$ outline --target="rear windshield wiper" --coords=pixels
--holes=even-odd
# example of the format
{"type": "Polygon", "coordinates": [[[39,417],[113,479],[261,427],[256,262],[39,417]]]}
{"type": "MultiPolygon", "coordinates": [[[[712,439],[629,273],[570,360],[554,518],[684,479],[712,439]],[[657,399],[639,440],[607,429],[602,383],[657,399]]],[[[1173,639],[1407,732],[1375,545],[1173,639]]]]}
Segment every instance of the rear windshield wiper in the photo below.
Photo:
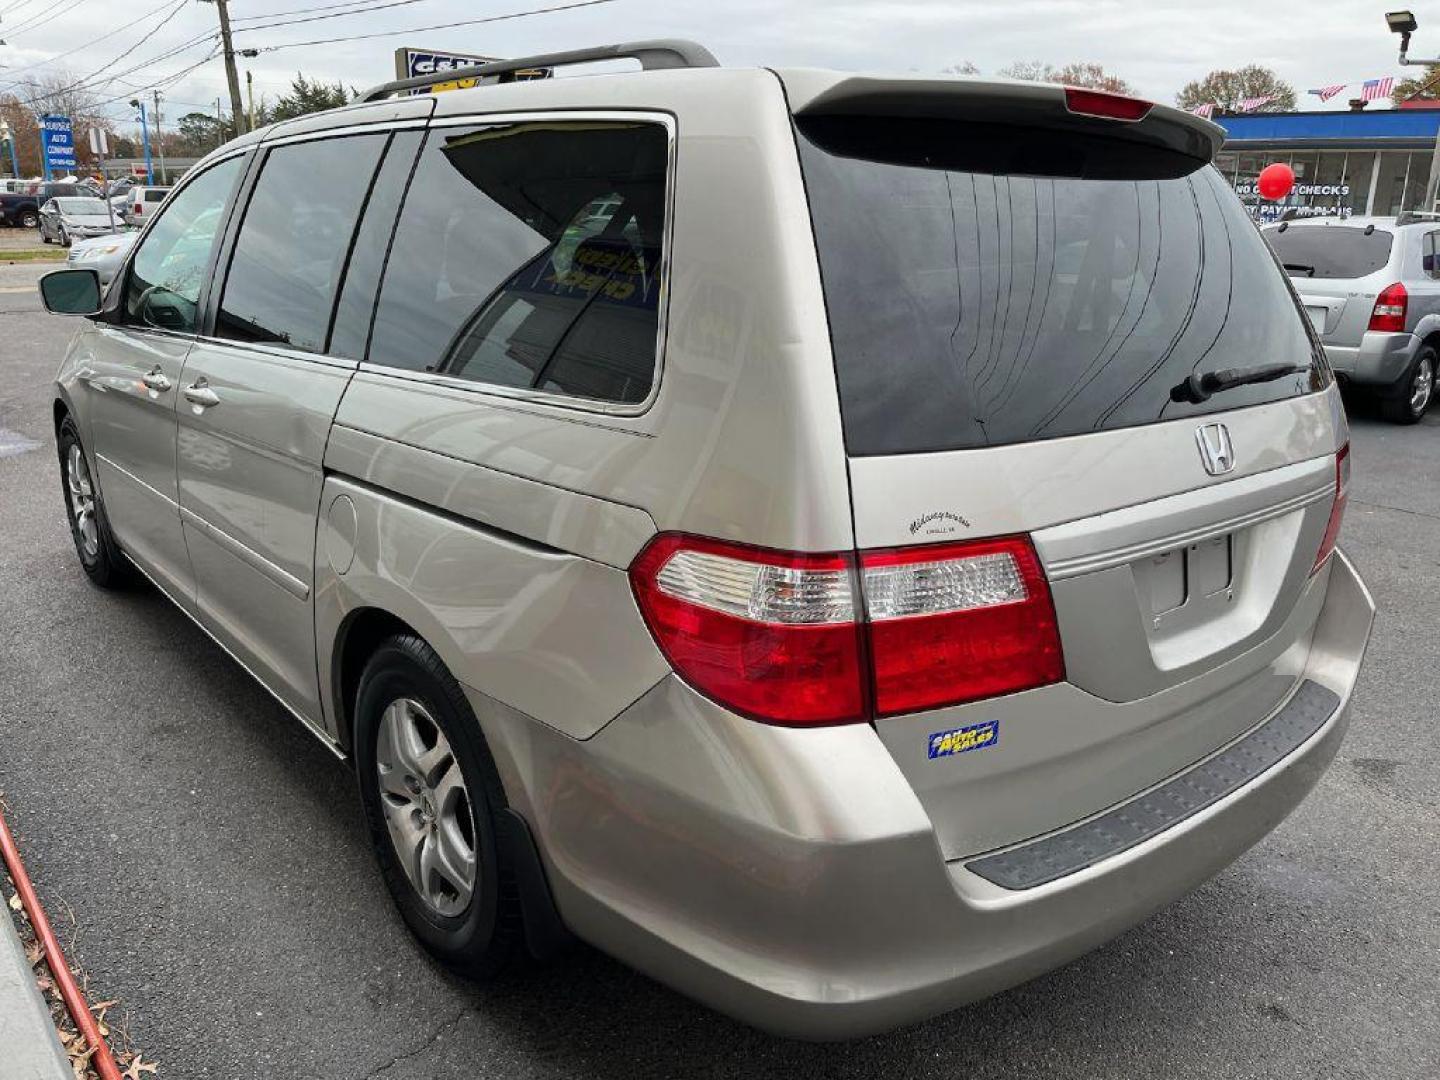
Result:
{"type": "Polygon", "coordinates": [[[1310,367],[1284,364],[1272,364],[1248,368],[1221,369],[1200,375],[1193,374],[1171,389],[1170,397],[1173,402],[1203,403],[1216,393],[1242,386],[1278,380],[1289,375],[1309,373],[1310,367]]]}
{"type": "Polygon", "coordinates": [[[1284,269],[1288,272],[1293,271],[1306,274],[1309,277],[1313,278],[1316,271],[1316,267],[1311,265],[1292,263],[1282,263],[1284,269]]]}

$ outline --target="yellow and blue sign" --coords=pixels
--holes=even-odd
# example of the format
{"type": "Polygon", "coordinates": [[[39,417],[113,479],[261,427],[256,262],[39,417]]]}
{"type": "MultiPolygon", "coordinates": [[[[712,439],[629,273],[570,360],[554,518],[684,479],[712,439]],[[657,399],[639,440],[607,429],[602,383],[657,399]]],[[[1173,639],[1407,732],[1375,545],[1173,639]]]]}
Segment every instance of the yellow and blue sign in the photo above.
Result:
{"type": "Polygon", "coordinates": [[[998,720],[991,720],[959,728],[932,734],[929,738],[928,755],[930,759],[989,748],[998,743],[998,720]]]}

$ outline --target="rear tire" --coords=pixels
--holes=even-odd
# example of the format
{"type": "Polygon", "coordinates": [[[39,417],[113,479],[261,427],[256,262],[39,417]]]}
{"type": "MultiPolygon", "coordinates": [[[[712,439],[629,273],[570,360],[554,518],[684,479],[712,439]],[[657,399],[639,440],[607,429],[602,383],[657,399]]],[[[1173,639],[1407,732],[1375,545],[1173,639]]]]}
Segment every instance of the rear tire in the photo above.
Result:
{"type": "Polygon", "coordinates": [[[1440,361],[1435,349],[1429,346],[1422,346],[1418,351],[1403,377],[1382,401],[1382,412],[1386,419],[1394,423],[1405,425],[1416,424],[1421,420],[1433,400],[1437,377],[1437,365],[1440,361]]]}
{"type": "Polygon", "coordinates": [[[384,640],[367,663],[356,693],[354,747],[361,800],[370,838],[384,881],[408,928],[439,962],[472,978],[488,979],[505,968],[524,941],[521,906],[514,868],[498,842],[497,818],[507,808],[504,792],[474,712],[456,680],[428,644],[408,633],[384,640]]]}
{"type": "Polygon", "coordinates": [[[39,224],[39,217],[37,211],[23,211],[19,220],[21,227],[26,228],[38,228],[39,224]]]}
{"type": "Polygon", "coordinates": [[[129,583],[134,575],[111,532],[98,487],[94,482],[89,460],[80,441],[76,424],[67,416],[59,428],[57,442],[62,480],[62,491],[73,542],[82,567],[92,583],[101,588],[110,589],[121,587],[129,583]]]}

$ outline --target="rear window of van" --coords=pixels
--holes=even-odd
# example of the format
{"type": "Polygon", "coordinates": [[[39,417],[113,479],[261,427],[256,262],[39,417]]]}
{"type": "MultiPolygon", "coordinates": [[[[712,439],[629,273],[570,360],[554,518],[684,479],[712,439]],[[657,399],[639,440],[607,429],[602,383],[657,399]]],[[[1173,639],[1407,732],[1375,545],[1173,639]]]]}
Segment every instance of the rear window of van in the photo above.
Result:
{"type": "Polygon", "coordinates": [[[847,447],[852,455],[896,454],[990,446],[1083,434],[1276,401],[1320,389],[1329,377],[1285,276],[1227,184],[1204,162],[1092,138],[998,129],[967,122],[825,117],[797,120],[798,138],[828,311],[847,447]],[[1217,394],[1202,404],[1173,402],[1169,391],[1193,373],[1276,364],[1294,364],[1302,373],[1217,394]]]}

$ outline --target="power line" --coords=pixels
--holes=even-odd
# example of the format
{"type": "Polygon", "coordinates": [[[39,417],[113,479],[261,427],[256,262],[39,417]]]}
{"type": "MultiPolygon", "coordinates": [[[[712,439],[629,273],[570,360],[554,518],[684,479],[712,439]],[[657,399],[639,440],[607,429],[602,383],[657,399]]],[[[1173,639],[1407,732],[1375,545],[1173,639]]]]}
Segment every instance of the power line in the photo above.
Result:
{"type": "Polygon", "coordinates": [[[186,0],[179,0],[158,24],[128,48],[108,62],[89,74],[62,88],[48,91],[46,95],[64,93],[83,87],[93,79],[131,54],[148,40],[150,36],[158,32],[174,18],[184,7],[186,0]]]}
{"type": "Polygon", "coordinates": [[[7,36],[12,38],[20,33],[24,33],[42,26],[77,7],[84,0],[57,0],[57,2],[39,12],[6,31],[7,36]]]}
{"type": "MultiPolygon", "coordinates": [[[[161,4],[134,20],[62,53],[16,68],[7,69],[10,75],[55,62],[73,55],[137,25],[169,6],[172,0],[165,0],[161,4]]],[[[181,7],[187,0],[179,0],[181,7]]]]}
{"type": "Polygon", "coordinates": [[[138,71],[189,50],[198,44],[213,41],[216,35],[212,33],[206,33],[191,39],[160,54],[117,73],[97,79],[95,77],[117,61],[112,61],[100,69],[67,86],[42,93],[21,101],[21,104],[29,105],[59,93],[63,93],[78,89],[93,90],[131,73],[138,71]]]}
{"type": "MultiPolygon", "coordinates": [[[[375,0],[344,0],[342,2],[248,16],[237,16],[233,21],[238,22],[249,22],[298,14],[304,14],[317,11],[326,11],[346,7],[354,7],[358,5],[373,3],[375,0]]],[[[421,0],[407,0],[407,2],[421,2],[421,0]]]]}
{"type": "Polygon", "coordinates": [[[34,0],[14,0],[16,1],[0,9],[0,17],[7,15],[18,9],[27,5],[34,0]]]}
{"type": "MultiPolygon", "coordinates": [[[[345,42],[403,35],[511,20],[532,16],[559,12],[611,3],[616,0],[578,0],[571,3],[487,17],[396,30],[287,43],[263,47],[258,50],[266,53],[289,48],[345,42]]],[[[243,30],[263,29],[265,27],[247,27],[243,30]]]]}

